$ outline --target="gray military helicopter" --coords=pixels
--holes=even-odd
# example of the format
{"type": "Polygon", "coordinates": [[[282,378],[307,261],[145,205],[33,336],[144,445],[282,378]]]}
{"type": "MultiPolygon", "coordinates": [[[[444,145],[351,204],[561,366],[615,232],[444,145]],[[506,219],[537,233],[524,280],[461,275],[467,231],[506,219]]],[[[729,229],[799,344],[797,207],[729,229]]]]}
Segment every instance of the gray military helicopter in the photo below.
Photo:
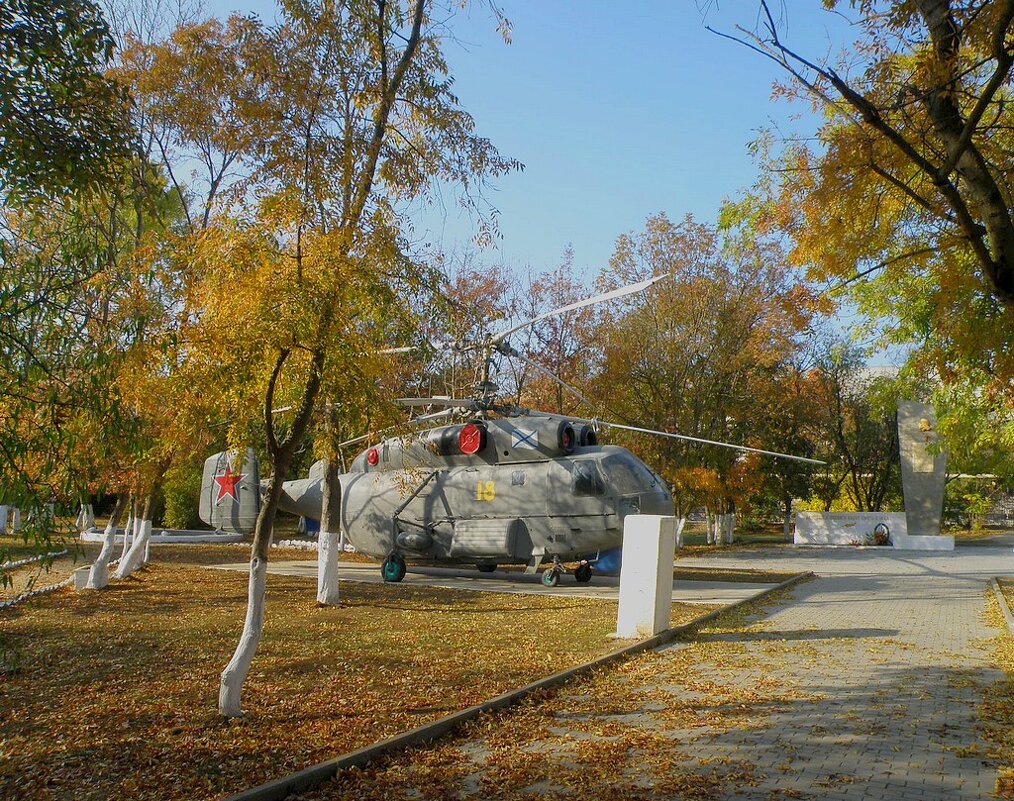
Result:
{"type": "MultiPolygon", "coordinates": [[[[348,541],[360,552],[382,560],[383,580],[397,583],[406,575],[406,560],[477,565],[480,571],[491,572],[500,564],[524,564],[532,574],[546,561],[552,562],[541,578],[546,586],[556,586],[567,562],[579,562],[573,574],[577,582],[589,582],[599,559],[621,547],[624,516],[631,514],[672,515],[674,502],[664,481],[625,447],[598,444],[599,428],[618,428],[809,462],[816,460],[666,432],[544,412],[496,402],[492,373],[495,360],[504,356],[519,359],[552,378],[584,400],[579,392],[511,347],[506,339],[514,332],[557,314],[642,291],[668,276],[661,276],[568,305],[489,335],[474,343],[448,343],[438,347],[463,352],[476,351],[483,361],[475,398],[405,398],[399,402],[408,407],[442,407],[411,422],[426,426],[442,418],[452,418],[449,424],[385,439],[362,450],[341,477],[341,523],[348,541]]],[[[249,450],[240,469],[228,451],[212,456],[205,463],[200,506],[200,518],[217,529],[247,533],[253,530],[261,495],[256,458],[249,450]]],[[[285,482],[279,508],[294,514],[321,519],[324,462],[312,465],[307,478],[285,482]]],[[[355,446],[367,439],[363,437],[342,444],[355,446]]]]}

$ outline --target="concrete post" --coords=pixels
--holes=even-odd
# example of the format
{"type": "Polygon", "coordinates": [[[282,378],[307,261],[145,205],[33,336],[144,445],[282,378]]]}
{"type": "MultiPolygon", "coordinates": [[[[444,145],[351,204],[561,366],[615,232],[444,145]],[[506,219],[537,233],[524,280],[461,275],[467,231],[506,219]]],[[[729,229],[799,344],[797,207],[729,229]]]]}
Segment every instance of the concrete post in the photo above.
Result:
{"type": "Polygon", "coordinates": [[[616,636],[622,638],[648,637],[669,628],[672,600],[673,566],[676,526],[675,517],[648,515],[628,515],[624,520],[624,530],[616,636]]]}

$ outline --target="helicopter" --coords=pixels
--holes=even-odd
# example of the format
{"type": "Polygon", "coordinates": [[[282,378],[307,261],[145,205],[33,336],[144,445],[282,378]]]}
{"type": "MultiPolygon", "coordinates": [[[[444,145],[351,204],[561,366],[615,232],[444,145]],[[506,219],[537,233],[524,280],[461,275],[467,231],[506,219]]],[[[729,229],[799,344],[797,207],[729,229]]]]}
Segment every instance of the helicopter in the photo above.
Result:
{"type": "MultiPolygon", "coordinates": [[[[475,398],[402,398],[397,402],[406,407],[443,407],[413,419],[412,424],[428,426],[442,418],[457,417],[461,420],[382,440],[361,450],[339,479],[341,486],[340,523],[348,541],[359,552],[382,560],[381,573],[386,582],[400,582],[407,573],[407,560],[476,565],[481,572],[491,572],[501,565],[524,565],[529,574],[550,561],[541,578],[546,587],[556,586],[568,563],[578,562],[573,578],[582,584],[591,580],[597,564],[622,546],[623,519],[629,514],[673,515],[673,501],[666,483],[627,448],[598,443],[600,428],[617,428],[809,462],[817,460],[628,425],[550,413],[498,402],[492,376],[494,361],[503,356],[519,359],[544,373],[586,402],[579,392],[509,345],[508,336],[547,317],[645,290],[668,276],[662,275],[559,308],[485,336],[480,341],[445,343],[439,347],[460,352],[475,351],[481,354],[481,376],[475,398]]],[[[256,456],[249,449],[240,467],[230,451],[216,454],[205,461],[200,502],[200,517],[214,528],[248,534],[253,528],[261,497],[256,456]]],[[[306,478],[284,482],[280,510],[320,520],[325,462],[312,465],[306,478]]],[[[355,445],[368,439],[360,436],[341,445],[355,445]]]]}

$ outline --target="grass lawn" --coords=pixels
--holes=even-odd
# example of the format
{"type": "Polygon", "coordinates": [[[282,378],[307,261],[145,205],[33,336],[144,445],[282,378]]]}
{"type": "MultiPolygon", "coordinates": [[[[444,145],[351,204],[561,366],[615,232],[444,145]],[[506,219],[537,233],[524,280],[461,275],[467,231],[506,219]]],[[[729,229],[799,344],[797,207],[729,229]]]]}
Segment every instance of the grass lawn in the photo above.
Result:
{"type": "MultiPolygon", "coordinates": [[[[318,608],[314,579],[269,575],[265,633],[246,685],[243,720],[224,722],[216,714],[218,676],[236,645],[245,609],[246,575],[204,569],[201,565],[246,559],[246,546],[153,546],[151,566],[102,592],[77,593],[65,588],[37,602],[0,612],[0,637],[18,662],[0,680],[0,799],[210,799],[229,794],[418,725],[617,647],[608,637],[615,624],[615,602],[498,594],[343,582],[341,607],[318,608]]],[[[705,614],[708,606],[674,606],[674,624],[705,614]]],[[[271,558],[306,558],[306,552],[278,551],[271,558]]]]}

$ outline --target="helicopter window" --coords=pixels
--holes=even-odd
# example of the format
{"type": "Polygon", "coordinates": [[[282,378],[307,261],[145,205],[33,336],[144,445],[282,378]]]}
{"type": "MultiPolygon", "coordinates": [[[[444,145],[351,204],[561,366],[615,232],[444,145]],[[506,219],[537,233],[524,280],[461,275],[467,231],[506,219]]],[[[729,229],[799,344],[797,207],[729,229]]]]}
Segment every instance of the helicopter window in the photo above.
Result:
{"type": "Polygon", "coordinates": [[[654,476],[643,466],[634,460],[621,455],[614,455],[604,459],[603,468],[609,477],[611,485],[621,494],[626,494],[642,492],[654,487],[656,483],[654,476]]]}
{"type": "Polygon", "coordinates": [[[592,496],[604,494],[605,490],[604,483],[601,476],[593,462],[579,462],[573,462],[572,483],[573,494],[577,496],[592,496]]]}

